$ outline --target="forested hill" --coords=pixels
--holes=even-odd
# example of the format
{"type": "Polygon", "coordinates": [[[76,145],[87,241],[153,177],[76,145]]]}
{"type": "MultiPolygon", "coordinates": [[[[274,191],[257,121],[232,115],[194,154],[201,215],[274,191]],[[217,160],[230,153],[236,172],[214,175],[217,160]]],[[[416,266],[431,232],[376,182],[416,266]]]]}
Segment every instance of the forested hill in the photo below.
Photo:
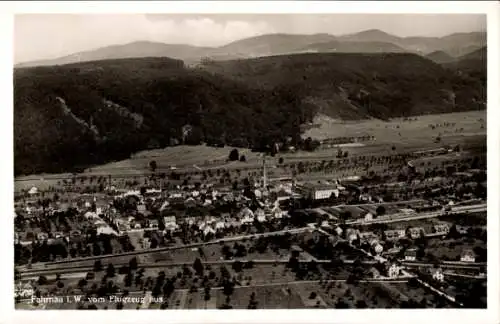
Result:
{"type": "Polygon", "coordinates": [[[293,92],[280,87],[265,91],[252,89],[243,84],[204,72],[185,69],[181,61],[159,58],[93,62],[77,65],[20,69],[14,72],[15,174],[28,174],[38,172],[59,172],[116,159],[128,158],[132,152],[149,148],[162,147],[180,142],[198,143],[202,140],[216,144],[221,143],[243,146],[248,141],[252,146],[289,136],[299,136],[300,125],[313,117],[313,112],[307,108],[293,92]]]}
{"type": "Polygon", "coordinates": [[[314,103],[325,113],[333,117],[358,119],[368,116],[385,119],[391,117],[473,110],[484,108],[477,103],[484,100],[481,89],[485,82],[481,75],[476,74],[458,73],[418,55],[405,53],[379,53],[375,54],[349,53],[323,54],[301,54],[219,62],[215,61],[205,63],[202,69],[260,88],[269,89],[278,85],[293,87],[300,97],[314,103]]]}
{"type": "Polygon", "coordinates": [[[14,102],[15,174],[71,171],[91,165],[129,157],[131,153],[144,149],[162,147],[179,143],[197,144],[203,141],[214,144],[224,143],[235,146],[249,146],[261,149],[274,142],[291,138],[296,142],[300,137],[300,125],[312,119],[317,110],[343,118],[390,117],[414,114],[447,112],[479,108],[475,97],[480,96],[479,81],[465,74],[457,74],[421,57],[406,54],[374,55],[341,54],[312,54],[283,56],[213,63],[194,69],[186,68],[182,61],[165,58],[149,58],[100,61],[49,67],[14,69],[14,102]]]}

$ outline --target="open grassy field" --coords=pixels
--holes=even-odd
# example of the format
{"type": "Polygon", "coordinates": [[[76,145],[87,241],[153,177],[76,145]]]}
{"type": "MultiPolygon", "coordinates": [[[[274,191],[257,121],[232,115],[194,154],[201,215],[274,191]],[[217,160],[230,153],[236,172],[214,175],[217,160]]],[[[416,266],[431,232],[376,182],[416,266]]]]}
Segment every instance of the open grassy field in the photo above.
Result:
{"type": "MultiPolygon", "coordinates": [[[[85,171],[92,174],[109,174],[118,173],[120,174],[129,172],[133,174],[142,174],[144,170],[149,170],[149,165],[150,161],[156,161],[158,166],[157,171],[167,170],[171,167],[182,168],[186,167],[191,168],[195,166],[208,168],[225,164],[230,152],[233,148],[229,147],[220,148],[202,145],[198,146],[182,146],[166,147],[168,148],[146,151],[142,151],[135,154],[129,159],[91,168],[85,171]]],[[[250,163],[259,161],[258,154],[248,149],[242,149],[238,149],[240,155],[245,155],[246,160],[250,163]]]]}
{"type": "Polygon", "coordinates": [[[400,118],[396,118],[386,122],[376,119],[356,121],[345,121],[337,120],[321,115],[317,116],[313,124],[319,124],[321,127],[308,129],[303,136],[321,139],[340,137],[375,136],[375,143],[386,143],[403,145],[408,144],[426,143],[437,136],[441,136],[444,140],[448,137],[463,137],[475,135],[482,135],[486,134],[486,110],[457,113],[429,115],[414,117],[410,117],[411,121],[400,118]],[[445,123],[451,124],[448,126],[444,126],[445,123]],[[429,126],[434,125],[434,130],[429,126]]]}
{"type": "MultiPolygon", "coordinates": [[[[251,294],[255,292],[255,299],[257,302],[257,309],[291,309],[304,308],[305,306],[302,301],[299,294],[295,290],[288,291],[289,286],[284,285],[282,286],[256,287],[248,287],[235,289],[232,295],[231,295],[229,304],[235,309],[246,309],[249,303],[251,294]]],[[[220,307],[226,301],[226,297],[221,291],[217,291],[216,300],[217,298],[217,306],[220,307]]]]}

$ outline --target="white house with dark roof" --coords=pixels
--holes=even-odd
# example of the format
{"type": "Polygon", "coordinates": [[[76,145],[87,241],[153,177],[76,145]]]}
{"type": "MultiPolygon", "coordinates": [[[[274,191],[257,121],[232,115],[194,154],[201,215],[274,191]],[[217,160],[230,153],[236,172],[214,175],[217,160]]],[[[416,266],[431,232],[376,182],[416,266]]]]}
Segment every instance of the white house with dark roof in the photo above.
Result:
{"type": "Polygon", "coordinates": [[[450,227],[449,225],[445,223],[440,223],[442,224],[438,224],[434,225],[434,234],[437,234],[446,235],[449,233],[450,227]]]}
{"type": "Polygon", "coordinates": [[[280,219],[283,218],[283,211],[278,207],[280,206],[275,206],[271,211],[272,218],[276,219],[280,219]]]}
{"type": "Polygon", "coordinates": [[[425,236],[425,232],[423,228],[421,227],[413,227],[408,230],[409,237],[412,239],[416,239],[421,237],[423,233],[425,236]]]}
{"type": "Polygon", "coordinates": [[[255,217],[253,212],[247,207],[244,207],[239,214],[239,217],[242,224],[244,224],[253,223],[255,217]]]}
{"type": "Polygon", "coordinates": [[[262,223],[267,221],[265,213],[263,209],[259,208],[255,211],[255,213],[254,214],[258,221],[262,223]]]}
{"type": "Polygon", "coordinates": [[[149,227],[153,229],[157,229],[159,227],[159,223],[157,219],[153,219],[149,221],[149,227]]]}
{"type": "Polygon", "coordinates": [[[475,262],[476,256],[476,255],[472,250],[468,249],[462,252],[460,260],[462,262],[471,262],[471,263],[475,262]]]}
{"type": "Polygon", "coordinates": [[[404,256],[406,261],[416,261],[417,257],[417,250],[413,248],[405,251],[404,256]]]}
{"type": "Polygon", "coordinates": [[[405,237],[406,233],[405,234],[405,230],[401,229],[397,229],[395,230],[388,230],[384,231],[384,235],[385,235],[387,241],[391,241],[400,239],[405,237]]]}
{"type": "Polygon", "coordinates": [[[176,221],[176,217],[174,216],[167,216],[163,218],[163,220],[165,227],[166,230],[173,231],[177,229],[179,227],[176,221]]]}

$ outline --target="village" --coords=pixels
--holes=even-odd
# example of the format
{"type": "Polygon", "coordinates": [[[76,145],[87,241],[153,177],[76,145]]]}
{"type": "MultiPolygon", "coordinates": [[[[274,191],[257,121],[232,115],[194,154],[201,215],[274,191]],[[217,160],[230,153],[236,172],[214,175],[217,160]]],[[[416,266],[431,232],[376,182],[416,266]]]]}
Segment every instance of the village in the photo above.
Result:
{"type": "Polygon", "coordinates": [[[287,308],[343,308],[394,307],[483,307],[486,297],[486,169],[484,156],[460,152],[459,147],[411,152],[393,156],[350,157],[340,154],[332,161],[304,161],[288,167],[281,159],[273,166],[265,156],[260,165],[245,171],[244,166],[183,172],[181,167],[166,174],[156,172],[156,162],[150,161],[151,174],[132,178],[109,176],[69,178],[48,189],[33,187],[16,193],[15,222],[16,301],[19,307],[120,308],[287,308]],[[105,302],[60,303],[32,303],[32,297],[73,296],[106,297],[105,302]],[[147,296],[153,301],[125,304],[116,302],[116,294],[147,296]],[[154,302],[158,296],[163,296],[163,302],[154,302]],[[470,290],[478,293],[471,299],[470,290]],[[263,296],[276,295],[268,300],[263,296]]]}

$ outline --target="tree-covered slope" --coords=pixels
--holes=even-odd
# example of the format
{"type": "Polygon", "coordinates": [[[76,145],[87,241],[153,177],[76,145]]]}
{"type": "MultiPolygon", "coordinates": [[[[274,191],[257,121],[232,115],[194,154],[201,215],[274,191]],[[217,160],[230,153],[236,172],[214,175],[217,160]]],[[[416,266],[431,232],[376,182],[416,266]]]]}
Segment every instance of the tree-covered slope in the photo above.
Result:
{"type": "Polygon", "coordinates": [[[331,103],[323,105],[324,112],[334,117],[357,118],[368,116],[383,118],[435,113],[441,113],[481,109],[477,102],[483,99],[481,89],[484,82],[480,76],[460,75],[418,55],[403,53],[362,54],[346,53],[320,53],[268,57],[220,62],[209,62],[202,67],[215,75],[221,75],[251,85],[256,88],[267,89],[280,85],[290,87],[300,96],[314,102],[331,103]]]}
{"type": "Polygon", "coordinates": [[[257,147],[287,137],[299,137],[300,125],[313,117],[313,112],[296,94],[285,87],[277,87],[265,91],[249,88],[244,84],[204,72],[186,69],[181,61],[158,58],[93,62],[53,67],[16,69],[14,73],[14,112],[15,158],[16,174],[66,171],[96,163],[125,158],[135,151],[183,142],[196,144],[202,141],[217,144],[222,143],[257,147]]]}

